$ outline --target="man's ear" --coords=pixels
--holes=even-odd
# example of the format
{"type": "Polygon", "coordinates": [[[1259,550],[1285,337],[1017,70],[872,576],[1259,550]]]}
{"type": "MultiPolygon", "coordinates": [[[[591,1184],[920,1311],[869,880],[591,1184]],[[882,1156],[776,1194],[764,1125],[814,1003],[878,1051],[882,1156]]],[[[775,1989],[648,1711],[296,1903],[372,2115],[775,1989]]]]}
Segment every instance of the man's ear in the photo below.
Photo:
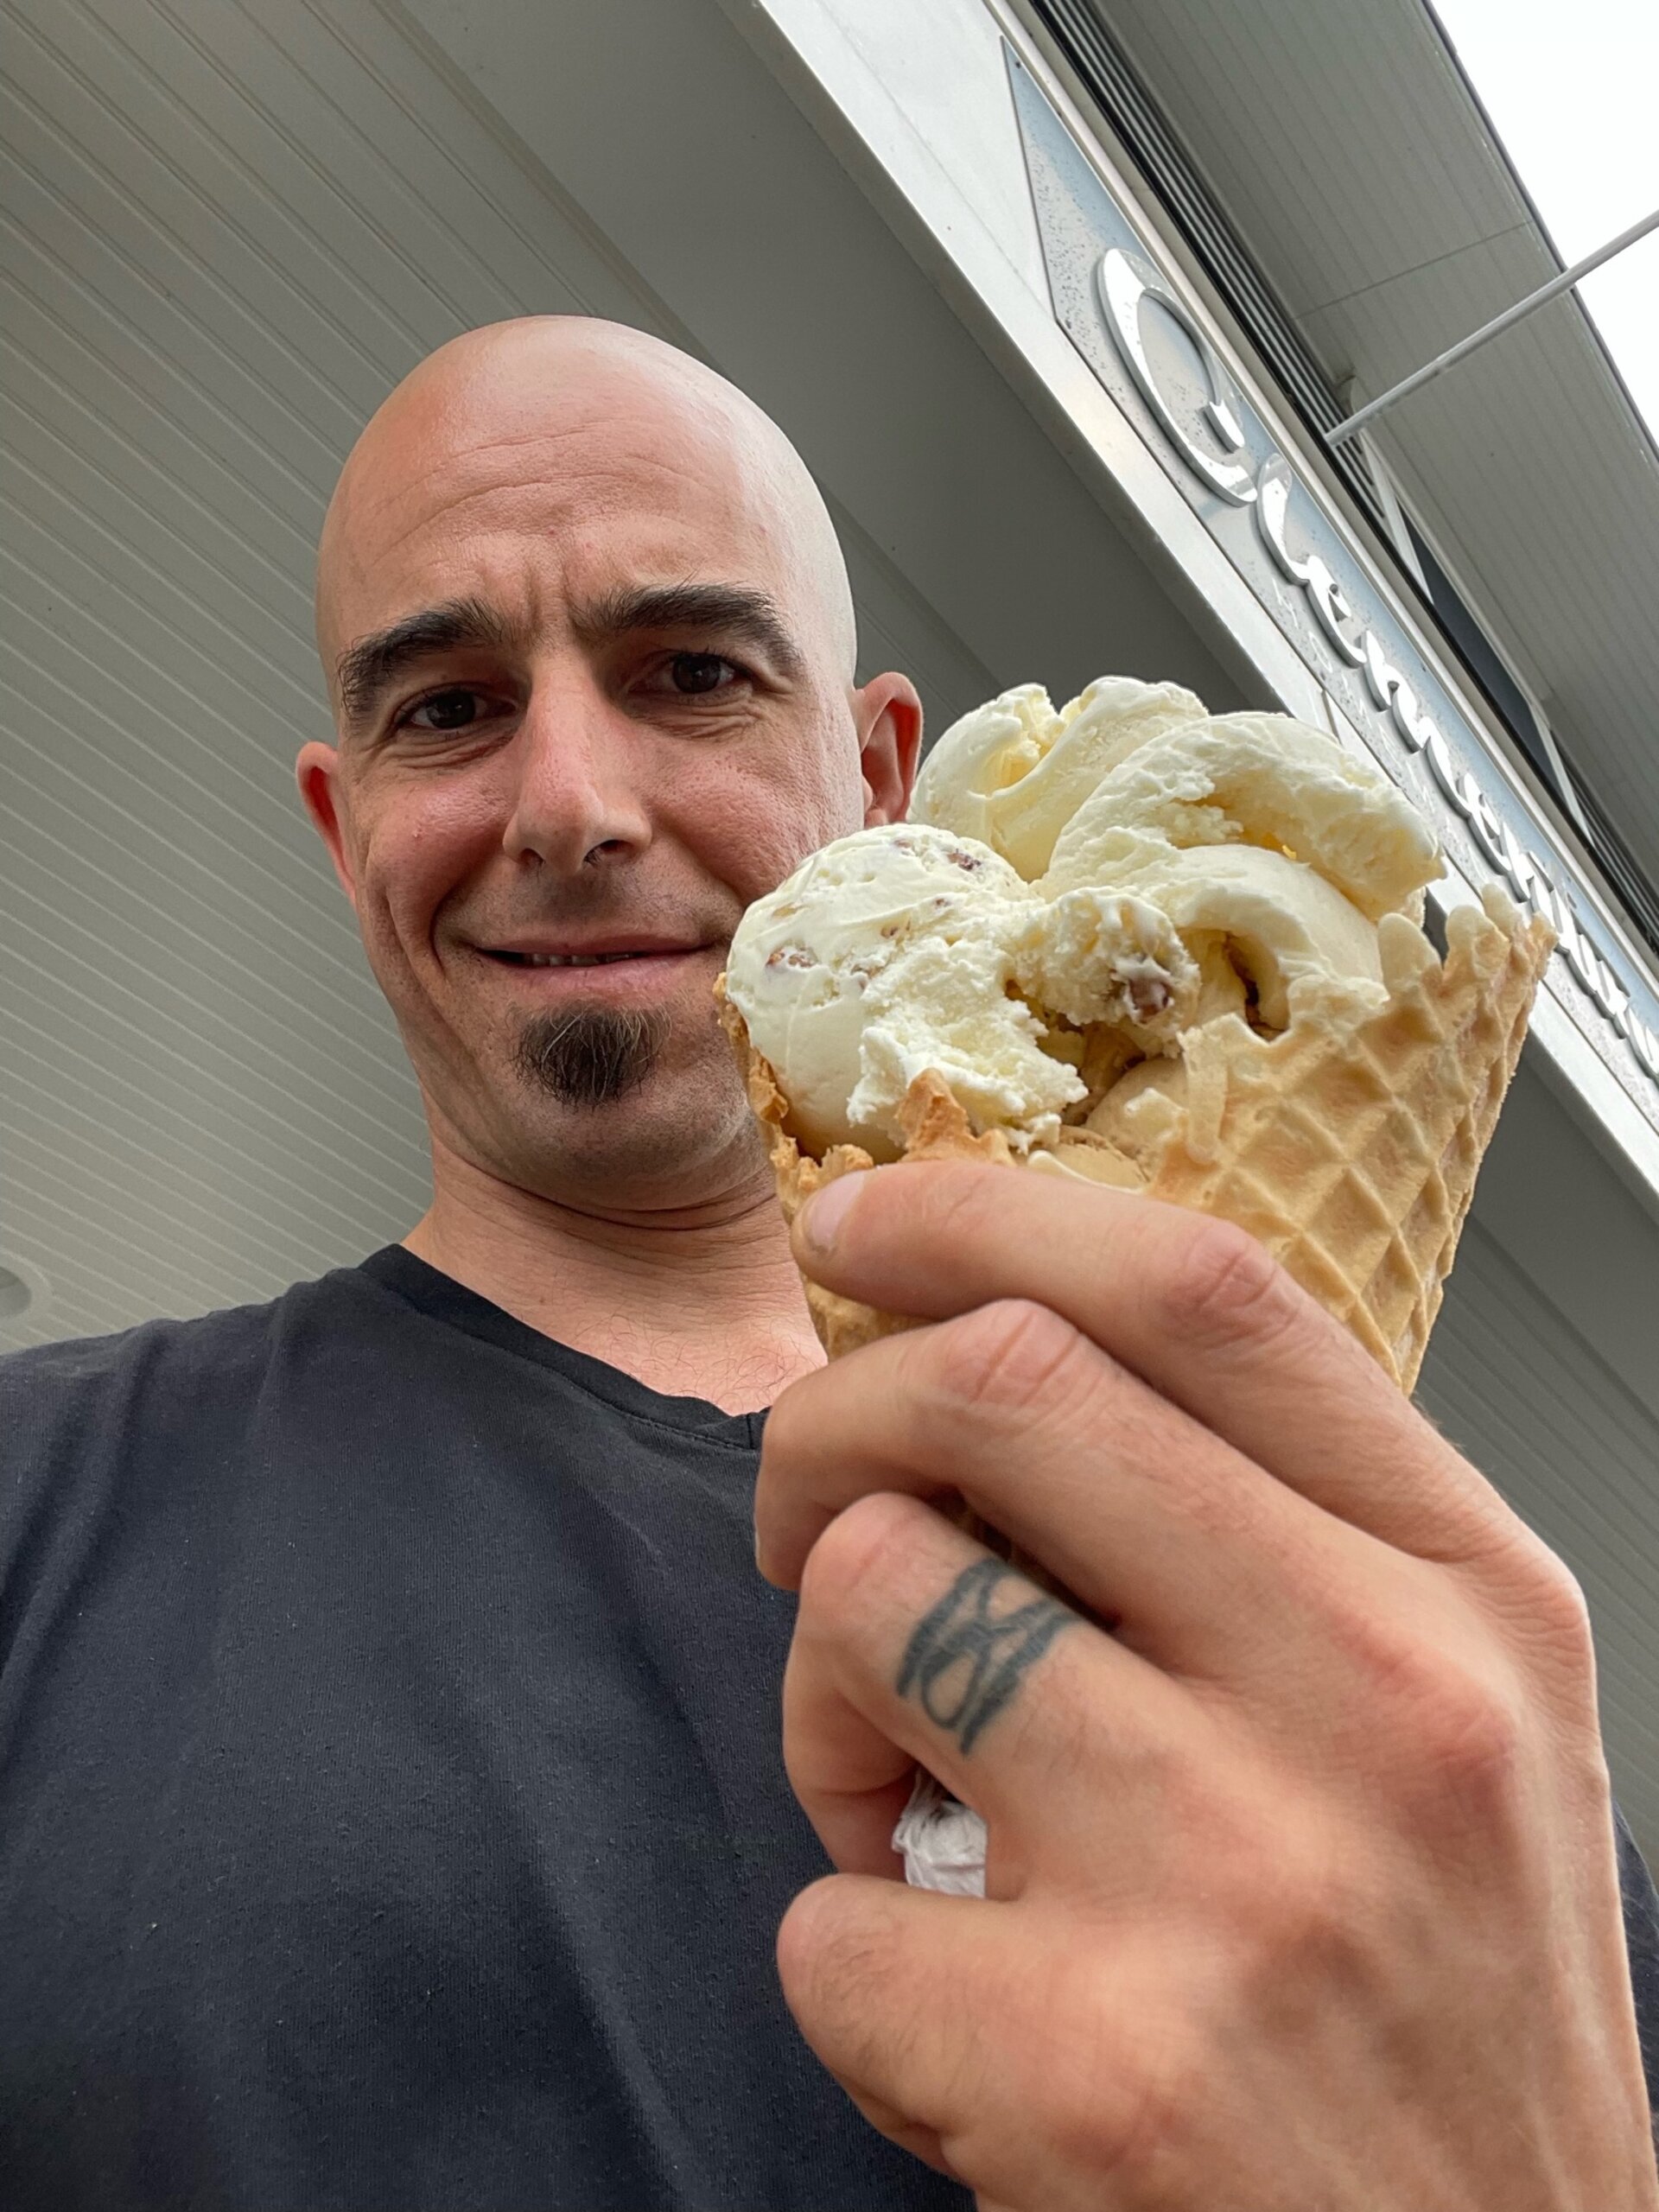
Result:
{"type": "Polygon", "coordinates": [[[356,901],[353,875],[346,847],[340,804],[340,758],[335,747],[315,740],[303,745],[296,760],[296,776],[302,801],[327,849],[341,886],[355,908],[356,901]]]}
{"type": "Polygon", "coordinates": [[[866,795],[864,827],[899,822],[904,817],[919,762],[924,711],[916,689],[907,677],[892,671],[877,676],[854,694],[855,709],[861,734],[861,765],[866,795]]]}

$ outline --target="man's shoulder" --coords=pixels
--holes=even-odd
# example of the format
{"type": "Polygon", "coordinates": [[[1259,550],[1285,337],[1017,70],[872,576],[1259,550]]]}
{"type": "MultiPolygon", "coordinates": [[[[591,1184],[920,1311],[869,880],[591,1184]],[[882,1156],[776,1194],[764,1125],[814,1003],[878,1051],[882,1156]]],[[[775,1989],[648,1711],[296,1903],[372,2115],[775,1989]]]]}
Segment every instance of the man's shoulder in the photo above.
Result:
{"type": "Polygon", "coordinates": [[[187,1546],[213,1516],[258,1495],[274,1459],[269,1443],[273,1421],[309,1434],[318,1430],[317,1402],[340,1395],[342,1365],[361,1357],[362,1318],[385,1302],[367,1276],[351,1268],[291,1287],[273,1299],[184,1319],[155,1319],[110,1335],[62,1340],[0,1357],[0,1644],[19,1592],[69,1587],[92,1557],[141,1541],[187,1546]]]}
{"type": "Polygon", "coordinates": [[[60,1339],[0,1354],[0,1396],[41,1400],[106,1387],[118,1379],[158,1366],[189,1365],[216,1366],[224,1356],[243,1353],[264,1341],[275,1311],[289,1294],[280,1298],[184,1319],[155,1318],[110,1333],[60,1339]]]}
{"type": "Polygon", "coordinates": [[[359,1277],[356,1269],[343,1269],[320,1279],[296,1284],[272,1299],[183,1319],[158,1318],[105,1335],[64,1339],[0,1355],[0,1432],[8,1438],[7,1455],[37,1456],[65,1435],[114,1418],[137,1422],[149,1408],[164,1408],[187,1420],[210,1402],[225,1403],[255,1391],[285,1342],[348,1308],[359,1277]]]}

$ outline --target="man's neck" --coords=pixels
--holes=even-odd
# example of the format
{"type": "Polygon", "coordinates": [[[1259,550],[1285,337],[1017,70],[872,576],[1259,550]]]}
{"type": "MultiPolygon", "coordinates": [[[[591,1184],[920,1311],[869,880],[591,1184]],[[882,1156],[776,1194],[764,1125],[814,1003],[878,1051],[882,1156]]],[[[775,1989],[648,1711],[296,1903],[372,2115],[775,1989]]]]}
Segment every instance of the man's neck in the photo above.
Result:
{"type": "Polygon", "coordinates": [[[665,1395],[700,1396],[731,1413],[767,1405],[788,1382],[823,1363],[769,1176],[744,1175],[722,1198],[683,1210],[608,1215],[569,1207],[514,1186],[441,1146],[435,1149],[434,1205],[403,1243],[416,1255],[550,1338],[609,1363],[665,1395]]]}

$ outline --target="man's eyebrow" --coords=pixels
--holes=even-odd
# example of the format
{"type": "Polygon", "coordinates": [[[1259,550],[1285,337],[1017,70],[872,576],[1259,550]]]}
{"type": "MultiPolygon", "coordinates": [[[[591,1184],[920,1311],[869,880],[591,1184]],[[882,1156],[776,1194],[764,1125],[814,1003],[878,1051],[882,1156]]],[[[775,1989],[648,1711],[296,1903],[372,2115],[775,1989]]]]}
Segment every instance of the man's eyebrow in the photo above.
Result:
{"type": "Polygon", "coordinates": [[[804,678],[805,659],[775,601],[757,588],[721,582],[688,581],[664,586],[620,587],[588,603],[577,612],[575,626],[579,635],[595,639],[636,631],[710,631],[752,645],[770,659],[779,675],[792,682],[804,678]]]}
{"type": "Polygon", "coordinates": [[[507,626],[495,611],[474,598],[459,598],[419,610],[387,628],[356,641],[340,652],[335,664],[335,680],[345,717],[352,724],[365,721],[388,686],[413,664],[441,654],[467,646],[498,647],[507,642],[507,626]]]}

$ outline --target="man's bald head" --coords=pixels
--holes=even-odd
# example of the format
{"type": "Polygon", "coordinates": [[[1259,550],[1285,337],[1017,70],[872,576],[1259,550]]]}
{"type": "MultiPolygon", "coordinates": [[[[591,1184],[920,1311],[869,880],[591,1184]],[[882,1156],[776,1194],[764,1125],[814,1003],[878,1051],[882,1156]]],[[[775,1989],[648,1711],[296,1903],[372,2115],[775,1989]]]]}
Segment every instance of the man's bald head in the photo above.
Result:
{"type": "Polygon", "coordinates": [[[319,649],[332,689],[341,650],[360,633],[359,610],[374,598],[374,570],[435,493],[454,507],[499,475],[501,460],[517,448],[528,467],[556,480],[563,462],[578,513],[584,485],[592,488],[596,524],[607,501],[605,452],[690,465],[722,480],[756,526],[791,600],[790,613],[831,658],[842,682],[854,680],[855,622],[843,558],[824,502],[804,462],[778,426],[740,390],[687,353],[629,327],[589,318],[550,315],[514,319],[461,334],[422,361],[384,401],[349,454],[326,513],[317,557],[316,615],[319,649]]]}

